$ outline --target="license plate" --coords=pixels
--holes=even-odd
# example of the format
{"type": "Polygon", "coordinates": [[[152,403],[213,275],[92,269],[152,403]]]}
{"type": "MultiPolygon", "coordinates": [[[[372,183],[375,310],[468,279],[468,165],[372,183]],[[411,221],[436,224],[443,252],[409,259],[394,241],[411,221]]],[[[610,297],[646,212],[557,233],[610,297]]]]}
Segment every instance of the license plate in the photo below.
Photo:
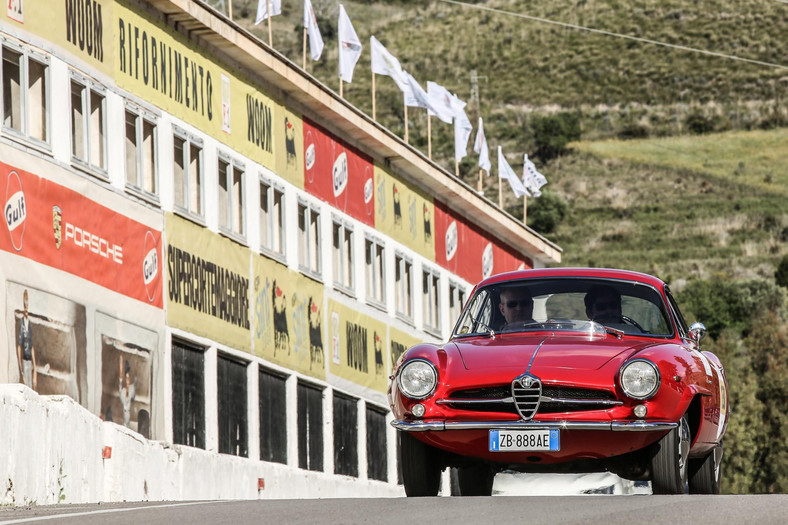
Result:
{"type": "Polygon", "coordinates": [[[556,451],[560,450],[559,441],[559,430],[541,429],[537,430],[489,430],[489,451],[494,452],[517,451],[556,451]]]}

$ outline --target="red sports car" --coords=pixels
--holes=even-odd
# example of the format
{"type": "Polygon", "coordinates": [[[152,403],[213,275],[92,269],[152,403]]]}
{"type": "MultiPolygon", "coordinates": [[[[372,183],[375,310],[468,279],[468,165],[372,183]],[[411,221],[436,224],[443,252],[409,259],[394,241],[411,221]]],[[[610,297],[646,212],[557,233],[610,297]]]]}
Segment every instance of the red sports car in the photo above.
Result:
{"type": "Polygon", "coordinates": [[[455,466],[461,495],[491,495],[495,473],[505,470],[545,473],[575,473],[609,471],[629,480],[649,480],[654,494],[694,493],[719,493],[723,438],[728,418],[727,383],[720,359],[699,347],[706,330],[700,322],[688,327],[666,284],[653,276],[622,270],[557,268],[520,271],[494,276],[477,284],[446,344],[416,344],[398,360],[389,386],[388,397],[400,438],[403,482],[407,496],[433,496],[438,494],[442,469],[455,466]]]}

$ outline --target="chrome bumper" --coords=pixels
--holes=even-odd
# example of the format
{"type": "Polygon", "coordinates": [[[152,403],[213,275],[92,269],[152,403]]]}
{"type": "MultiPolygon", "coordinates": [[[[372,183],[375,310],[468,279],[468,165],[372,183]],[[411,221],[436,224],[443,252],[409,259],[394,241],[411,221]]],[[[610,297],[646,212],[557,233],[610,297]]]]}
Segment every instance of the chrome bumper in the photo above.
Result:
{"type": "Polygon", "coordinates": [[[515,430],[538,429],[619,431],[664,431],[678,427],[678,422],[616,421],[599,422],[595,421],[473,421],[466,422],[450,421],[406,421],[394,420],[390,424],[399,430],[411,432],[459,430],[481,430],[496,429],[515,430]]]}

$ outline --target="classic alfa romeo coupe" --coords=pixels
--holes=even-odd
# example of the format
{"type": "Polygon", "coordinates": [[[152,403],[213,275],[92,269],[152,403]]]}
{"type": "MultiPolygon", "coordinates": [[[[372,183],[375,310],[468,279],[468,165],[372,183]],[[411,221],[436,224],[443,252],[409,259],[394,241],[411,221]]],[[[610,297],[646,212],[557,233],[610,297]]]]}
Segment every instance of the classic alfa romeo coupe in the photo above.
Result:
{"type": "Polygon", "coordinates": [[[460,495],[491,495],[495,474],[505,470],[540,473],[579,473],[608,471],[630,480],[650,481],[654,494],[719,493],[723,440],[728,418],[727,383],[720,359],[699,347],[706,330],[702,324],[687,325],[666,284],[653,276],[622,270],[557,268],[519,271],[491,277],[476,285],[446,344],[418,344],[402,354],[395,367],[387,394],[400,440],[403,483],[407,496],[434,496],[439,492],[442,470],[454,466],[460,495]]]}

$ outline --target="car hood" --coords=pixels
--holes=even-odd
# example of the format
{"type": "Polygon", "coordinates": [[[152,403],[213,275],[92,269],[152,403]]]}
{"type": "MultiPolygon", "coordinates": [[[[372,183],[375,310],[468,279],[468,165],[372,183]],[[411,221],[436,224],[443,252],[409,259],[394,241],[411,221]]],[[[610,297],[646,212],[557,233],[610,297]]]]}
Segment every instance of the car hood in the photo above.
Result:
{"type": "Polygon", "coordinates": [[[534,368],[556,368],[582,370],[597,370],[616,357],[623,359],[655,343],[625,338],[620,339],[610,336],[591,336],[580,334],[542,333],[536,334],[523,334],[501,335],[491,338],[475,338],[471,340],[457,340],[453,342],[460,354],[466,369],[471,370],[495,368],[515,368],[523,370],[530,366],[534,368]]]}

